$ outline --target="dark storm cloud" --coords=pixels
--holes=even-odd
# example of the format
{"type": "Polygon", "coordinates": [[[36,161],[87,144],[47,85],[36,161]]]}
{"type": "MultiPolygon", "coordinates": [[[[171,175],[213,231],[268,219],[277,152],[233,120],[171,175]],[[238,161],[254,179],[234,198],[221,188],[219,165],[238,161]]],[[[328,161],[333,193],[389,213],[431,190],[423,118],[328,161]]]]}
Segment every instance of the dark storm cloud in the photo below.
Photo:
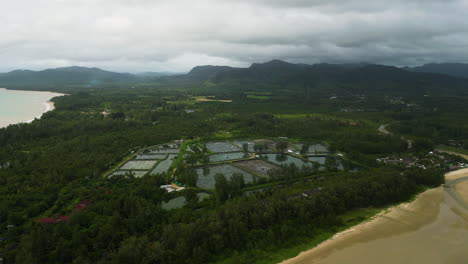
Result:
{"type": "Polygon", "coordinates": [[[468,19],[468,0],[363,1],[313,0],[196,0],[17,0],[0,2],[0,9],[5,10],[0,17],[0,71],[22,68],[36,69],[74,65],[94,66],[121,71],[185,71],[198,64],[224,64],[236,66],[246,66],[253,62],[261,62],[276,58],[294,62],[312,63],[323,62],[370,62],[397,65],[412,65],[430,62],[457,61],[468,62],[468,19]]]}

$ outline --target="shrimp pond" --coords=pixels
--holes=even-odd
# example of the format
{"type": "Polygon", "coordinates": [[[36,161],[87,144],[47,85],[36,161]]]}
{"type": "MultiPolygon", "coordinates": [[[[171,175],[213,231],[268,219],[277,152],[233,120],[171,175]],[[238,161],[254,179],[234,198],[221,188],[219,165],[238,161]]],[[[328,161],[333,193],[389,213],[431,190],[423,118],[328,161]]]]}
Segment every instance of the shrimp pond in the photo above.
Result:
{"type": "MultiPolygon", "coordinates": [[[[191,187],[207,190],[215,189],[216,175],[221,173],[228,181],[235,175],[241,175],[248,186],[253,186],[269,179],[270,173],[275,170],[279,170],[283,167],[294,166],[301,168],[305,167],[315,172],[324,171],[330,168],[335,168],[342,171],[345,164],[342,159],[329,152],[328,144],[317,142],[290,142],[285,139],[280,139],[245,139],[241,140],[205,142],[193,141],[184,142],[181,140],[174,142],[143,148],[135,153],[134,152],[124,161],[108,173],[109,177],[132,174],[136,177],[141,177],[147,174],[162,177],[168,182],[179,181],[177,168],[181,164],[185,164],[193,169],[196,174],[196,184],[191,187]],[[280,143],[287,146],[282,152],[278,152],[280,143]]],[[[181,198],[171,203],[181,203],[181,198]]],[[[171,207],[173,205],[165,205],[171,207]]]]}

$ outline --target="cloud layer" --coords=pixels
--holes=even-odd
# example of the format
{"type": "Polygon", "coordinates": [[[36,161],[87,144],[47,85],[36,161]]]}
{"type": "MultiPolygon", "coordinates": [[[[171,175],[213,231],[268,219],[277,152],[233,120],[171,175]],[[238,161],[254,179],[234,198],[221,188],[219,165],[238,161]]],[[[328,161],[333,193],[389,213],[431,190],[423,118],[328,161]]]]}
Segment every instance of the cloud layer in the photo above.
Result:
{"type": "Polygon", "coordinates": [[[99,67],[119,71],[186,71],[196,65],[205,64],[246,66],[253,62],[267,61],[275,58],[295,62],[311,63],[324,62],[336,63],[351,62],[369,62],[396,65],[417,65],[429,62],[468,62],[468,0],[394,0],[390,1],[370,0],[187,0],[18,0],[12,1],[0,0],[0,26],[0,72],[20,68],[39,69],[74,65],[99,67]]]}

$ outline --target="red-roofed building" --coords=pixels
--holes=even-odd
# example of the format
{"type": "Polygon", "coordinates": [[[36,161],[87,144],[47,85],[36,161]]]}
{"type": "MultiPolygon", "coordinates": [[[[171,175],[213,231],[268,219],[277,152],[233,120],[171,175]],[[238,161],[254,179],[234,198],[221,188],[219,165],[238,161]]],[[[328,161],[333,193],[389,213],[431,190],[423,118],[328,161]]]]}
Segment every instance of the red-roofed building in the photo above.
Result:
{"type": "Polygon", "coordinates": [[[54,224],[68,221],[70,217],[68,216],[58,216],[60,217],[50,218],[43,218],[35,220],[35,222],[42,223],[50,224],[54,224]]]}

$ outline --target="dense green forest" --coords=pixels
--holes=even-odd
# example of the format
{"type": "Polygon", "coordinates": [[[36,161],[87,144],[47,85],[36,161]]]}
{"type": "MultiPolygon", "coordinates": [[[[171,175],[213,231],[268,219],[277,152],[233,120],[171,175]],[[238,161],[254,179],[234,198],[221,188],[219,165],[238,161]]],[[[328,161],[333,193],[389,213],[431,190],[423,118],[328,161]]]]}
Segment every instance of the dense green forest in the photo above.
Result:
{"type": "MultiPolygon", "coordinates": [[[[445,76],[433,82],[434,75],[423,75],[430,86],[415,83],[412,74],[399,70],[349,66],[340,72],[322,65],[320,70],[327,78],[320,79],[306,72],[312,70],[304,66],[291,66],[292,73],[277,79],[276,72],[286,66],[274,62],[265,69],[254,64],[250,69],[198,69],[186,76],[173,76],[147,82],[79,88],[67,86],[58,89],[70,95],[54,98],[56,109],[30,124],[19,124],[0,129],[0,256],[8,263],[270,263],[278,260],[271,253],[320,238],[365,219],[364,213],[348,219],[344,215],[364,209],[382,208],[409,199],[423,189],[440,185],[450,164],[445,162],[437,169],[412,169],[376,162],[378,158],[393,156],[424,156],[438,144],[468,149],[468,125],[465,107],[468,103],[465,81],[445,76]],[[180,209],[164,210],[161,204],[174,196],[159,187],[167,182],[164,175],[136,177],[128,176],[104,177],[107,171],[137,149],[179,139],[203,141],[231,139],[274,138],[285,137],[298,142],[326,142],[332,151],[339,153],[362,168],[357,171],[338,171],[332,168],[319,172],[291,166],[282,168],[259,192],[247,193],[253,189],[235,181],[225,182],[220,176],[212,196],[205,200],[197,200],[196,190],[189,188],[182,193],[188,204],[180,209]],[[70,215],[69,219],[57,224],[37,223],[40,217],[70,215]],[[350,77],[349,71],[373,71],[375,78],[362,84],[364,73],[350,77]],[[445,82],[454,89],[446,96],[436,95],[445,82]],[[392,89],[402,83],[415,90],[402,92],[392,89]],[[387,124],[391,134],[380,134],[377,129],[381,124],[387,124]],[[90,201],[84,210],[75,210],[74,206],[81,201],[90,201]],[[302,75],[308,76],[298,83],[295,78],[302,75]],[[402,136],[415,142],[411,147],[402,136]],[[377,84],[383,92],[372,91],[377,84]]],[[[447,159],[455,164],[458,160],[454,157],[447,159]]]]}

